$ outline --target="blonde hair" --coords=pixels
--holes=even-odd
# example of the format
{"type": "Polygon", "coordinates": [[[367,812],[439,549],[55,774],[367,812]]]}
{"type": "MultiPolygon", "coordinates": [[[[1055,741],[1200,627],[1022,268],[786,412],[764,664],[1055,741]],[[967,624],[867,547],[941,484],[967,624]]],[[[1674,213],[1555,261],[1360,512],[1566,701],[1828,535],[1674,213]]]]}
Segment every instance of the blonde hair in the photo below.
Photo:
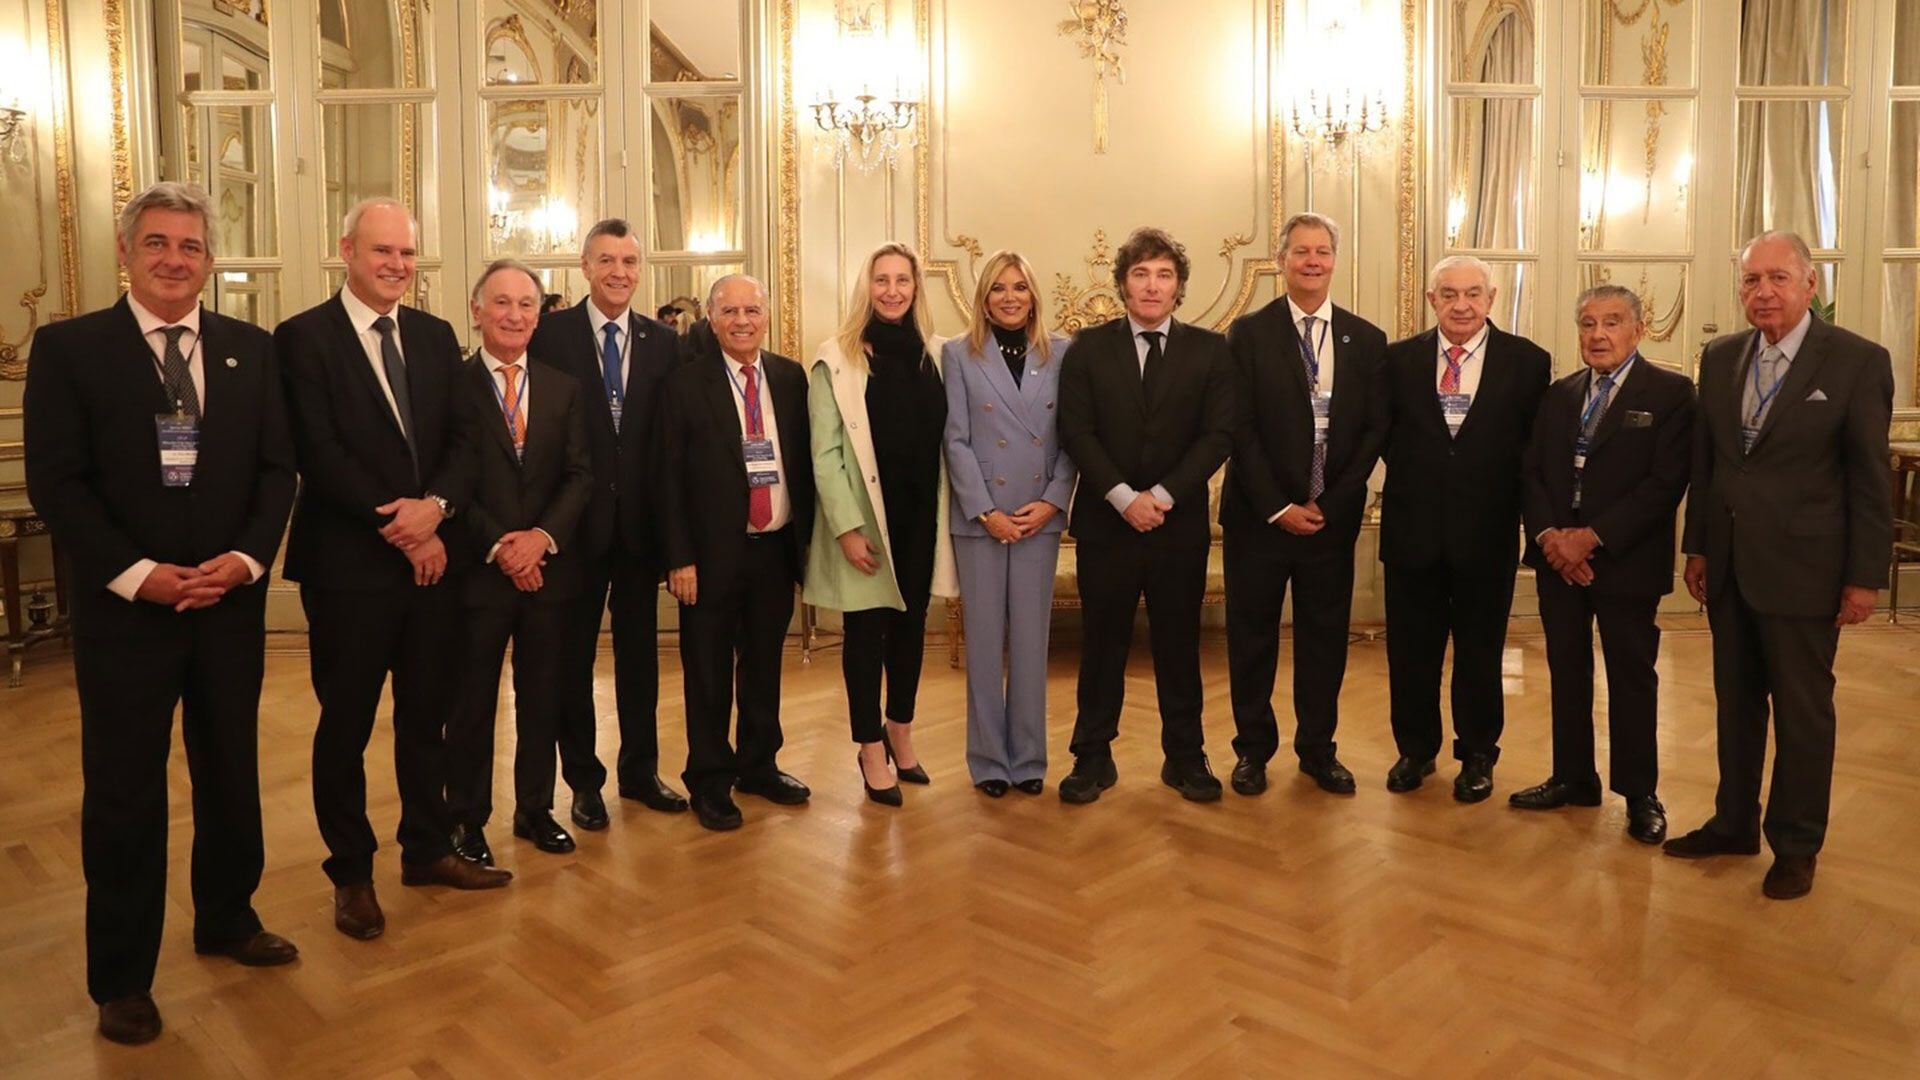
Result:
{"type": "Polygon", "coordinates": [[[1036,354],[1043,365],[1051,355],[1051,339],[1044,325],[1038,281],[1031,265],[1022,255],[1009,250],[999,250],[990,255],[980,273],[974,296],[972,321],[966,339],[971,350],[977,355],[982,355],[991,334],[990,321],[987,311],[990,291],[1000,276],[1009,268],[1017,269],[1025,279],[1030,291],[1031,303],[1027,332],[1030,351],[1036,354]]]}
{"type": "Polygon", "coordinates": [[[874,316],[871,286],[877,262],[887,256],[900,256],[908,262],[913,283],[913,298],[906,317],[917,329],[924,343],[932,339],[931,319],[925,299],[925,281],[919,257],[910,246],[896,242],[888,242],[875,249],[864,261],[852,294],[847,315],[833,337],[845,359],[859,370],[866,369],[868,355],[863,338],[866,327],[874,316]]]}

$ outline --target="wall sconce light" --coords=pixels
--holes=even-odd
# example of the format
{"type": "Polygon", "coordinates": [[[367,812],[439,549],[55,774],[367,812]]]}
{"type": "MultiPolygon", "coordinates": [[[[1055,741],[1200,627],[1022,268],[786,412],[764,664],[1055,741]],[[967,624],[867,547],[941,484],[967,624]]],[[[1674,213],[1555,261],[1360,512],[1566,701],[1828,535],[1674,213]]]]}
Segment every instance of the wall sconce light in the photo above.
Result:
{"type": "Polygon", "coordinates": [[[902,149],[911,146],[920,103],[905,88],[899,73],[904,66],[888,42],[876,13],[878,5],[841,4],[837,9],[836,51],[830,68],[837,74],[830,89],[823,89],[811,106],[817,126],[830,137],[831,154],[836,164],[843,166],[850,160],[865,173],[884,165],[891,169],[902,149]],[[873,87],[884,83],[891,76],[892,92],[884,96],[873,87]]]}
{"type": "Polygon", "coordinates": [[[21,107],[17,98],[8,98],[0,102],[0,157],[14,165],[25,165],[27,158],[28,142],[26,121],[28,116],[26,110],[21,107]]]}
{"type": "Polygon", "coordinates": [[[1450,248],[1457,247],[1460,235],[1468,210],[1465,196],[1456,191],[1448,198],[1446,220],[1446,245],[1450,248]]]}
{"type": "Polygon", "coordinates": [[[1288,111],[1289,125],[1296,136],[1337,147],[1353,136],[1384,130],[1388,119],[1384,88],[1366,63],[1356,64],[1353,58],[1379,54],[1381,43],[1364,40],[1336,18],[1310,36],[1311,46],[1303,46],[1292,64],[1299,76],[1288,111]]]}
{"type": "Polygon", "coordinates": [[[578,214],[566,200],[548,197],[532,208],[524,211],[510,208],[510,194],[497,186],[490,186],[488,194],[489,211],[488,222],[492,241],[496,249],[505,247],[511,235],[523,231],[529,232],[529,253],[547,253],[570,250],[577,240],[578,214]]]}

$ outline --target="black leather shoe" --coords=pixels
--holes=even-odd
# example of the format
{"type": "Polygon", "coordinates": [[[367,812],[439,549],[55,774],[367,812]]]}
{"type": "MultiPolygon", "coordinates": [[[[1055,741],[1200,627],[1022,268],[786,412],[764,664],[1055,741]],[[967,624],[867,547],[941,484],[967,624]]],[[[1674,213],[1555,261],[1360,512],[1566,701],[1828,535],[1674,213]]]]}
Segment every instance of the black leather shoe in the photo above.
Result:
{"type": "Polygon", "coordinates": [[[244,938],[232,942],[210,945],[195,944],[196,954],[222,956],[248,967],[264,967],[284,965],[298,958],[298,949],[292,942],[276,934],[262,929],[244,938]]]}
{"type": "Polygon", "coordinates": [[[810,789],[796,778],[776,769],[772,775],[759,777],[741,777],[734,783],[734,790],[744,794],[756,795],[780,805],[798,805],[806,803],[810,797],[810,789]]]}
{"type": "Polygon", "coordinates": [[[1356,790],[1356,782],[1351,772],[1334,757],[1321,759],[1302,759],[1299,766],[1300,771],[1313,779],[1322,790],[1335,794],[1353,794],[1356,790]]]}
{"type": "Polygon", "coordinates": [[[1664,853],[1672,857],[1693,859],[1729,855],[1758,855],[1760,846],[1758,837],[1740,838],[1727,836],[1707,826],[1703,826],[1677,838],[1667,840],[1663,846],[1664,853]]]}
{"type": "Polygon", "coordinates": [[[1551,777],[1542,783],[1511,794],[1509,800],[1511,807],[1532,810],[1551,810],[1569,805],[1592,807],[1601,805],[1602,798],[1598,783],[1570,783],[1551,777]]]}
{"type": "Polygon", "coordinates": [[[574,793],[571,811],[571,819],[576,826],[586,831],[598,831],[606,829],[609,824],[608,812],[603,799],[598,791],[578,791],[574,793]]]}
{"type": "Polygon", "coordinates": [[[526,813],[516,813],[513,820],[512,833],[516,838],[531,840],[538,850],[549,853],[562,854],[574,852],[576,846],[572,837],[554,820],[548,811],[526,813]]]}
{"type": "Polygon", "coordinates": [[[1776,860],[1764,878],[1762,889],[1764,895],[1773,900],[1788,900],[1805,896],[1811,891],[1815,872],[1816,856],[1777,856],[1776,860]]]}
{"type": "Polygon", "coordinates": [[[974,786],[989,797],[996,799],[1002,798],[1010,788],[1009,782],[999,779],[989,779],[978,782],[974,786]]]}
{"type": "Polygon", "coordinates": [[[456,854],[473,862],[487,866],[494,866],[494,858],[480,825],[455,825],[451,838],[452,845],[456,854]]]}
{"type": "Polygon", "coordinates": [[[1463,762],[1454,784],[1454,800],[1464,803],[1475,803],[1486,800],[1493,791],[1492,774],[1495,762],[1492,757],[1480,754],[1470,754],[1463,762]]]}
{"type": "Polygon", "coordinates": [[[1103,791],[1113,786],[1117,781],[1117,769],[1111,757],[1094,758],[1078,757],[1068,776],[1061,781],[1058,790],[1061,801],[1074,804],[1085,804],[1095,802],[1103,791]]]}
{"type": "Polygon", "coordinates": [[[867,781],[863,763],[857,753],[856,758],[856,768],[860,772],[863,788],[868,800],[891,807],[900,807],[904,804],[903,794],[898,782],[884,788],[875,788],[867,781]]]}
{"type": "Polygon", "coordinates": [[[622,799],[637,800],[649,809],[665,813],[679,813],[689,810],[688,800],[663,782],[656,773],[649,772],[644,779],[634,783],[622,782],[617,790],[622,799]]]}
{"type": "Polygon", "coordinates": [[[883,725],[882,740],[887,760],[894,764],[897,778],[900,782],[924,785],[930,784],[930,777],[921,763],[911,767],[900,766],[894,755],[890,738],[886,733],[883,725]]]}
{"type": "Polygon", "coordinates": [[[1666,837],[1667,823],[1663,806],[1656,796],[1635,796],[1628,799],[1628,822],[1626,831],[1633,839],[1646,844],[1658,844],[1666,837]]]}
{"type": "Polygon", "coordinates": [[[1425,777],[1436,772],[1436,760],[1431,757],[1420,759],[1401,756],[1390,769],[1386,779],[1386,785],[1389,792],[1402,793],[1414,791],[1421,786],[1425,777]]]}
{"type": "Polygon", "coordinates": [[[1040,778],[1034,778],[1026,780],[1019,781],[1014,784],[1014,788],[1030,796],[1037,796],[1042,794],[1044,790],[1044,780],[1040,778]]]}
{"type": "Polygon", "coordinates": [[[99,1007],[98,1032],[107,1040],[124,1045],[140,1045],[154,1040],[161,1032],[161,1019],[151,995],[143,993],[102,1003],[99,1007]]]}
{"type": "Polygon", "coordinates": [[[1203,754],[1195,760],[1177,763],[1173,761],[1165,762],[1161,775],[1162,782],[1178,791],[1187,801],[1208,802],[1220,800],[1222,793],[1222,786],[1211,770],[1203,754]]]}
{"type": "Polygon", "coordinates": [[[1241,754],[1230,774],[1230,782],[1233,789],[1239,795],[1251,797],[1264,793],[1267,789],[1266,764],[1241,754]]]}
{"type": "Polygon", "coordinates": [[[742,814],[725,789],[721,788],[709,793],[695,792],[691,800],[691,808],[702,827],[712,831],[728,831],[740,828],[743,823],[742,814]]]}

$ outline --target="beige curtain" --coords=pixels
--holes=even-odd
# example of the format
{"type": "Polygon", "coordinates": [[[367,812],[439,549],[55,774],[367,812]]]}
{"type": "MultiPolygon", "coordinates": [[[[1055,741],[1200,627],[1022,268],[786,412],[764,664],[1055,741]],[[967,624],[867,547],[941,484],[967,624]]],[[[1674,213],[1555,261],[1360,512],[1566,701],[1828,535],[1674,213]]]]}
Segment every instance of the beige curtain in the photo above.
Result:
{"type": "MultiPolygon", "coordinates": [[[[1739,105],[1737,155],[1739,236],[1746,237],[1772,227],[1798,230],[1815,247],[1834,245],[1831,191],[1826,191],[1820,176],[1820,105],[1806,102],[1746,102],[1739,105]]],[[[1817,85],[1828,81],[1822,67],[1828,57],[1842,54],[1840,43],[1826,40],[1831,28],[1844,24],[1837,16],[1829,23],[1826,11],[1836,0],[1743,0],[1739,83],[1746,86],[1817,85]]]]}

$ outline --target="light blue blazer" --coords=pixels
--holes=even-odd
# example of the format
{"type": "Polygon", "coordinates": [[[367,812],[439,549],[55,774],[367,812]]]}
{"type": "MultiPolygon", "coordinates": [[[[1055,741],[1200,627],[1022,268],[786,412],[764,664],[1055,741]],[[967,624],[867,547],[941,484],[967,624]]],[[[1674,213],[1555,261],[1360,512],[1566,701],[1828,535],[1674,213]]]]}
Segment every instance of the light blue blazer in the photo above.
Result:
{"type": "Polygon", "coordinates": [[[1008,513],[1039,499],[1052,503],[1063,511],[1046,524],[1042,533],[1064,532],[1078,469],[1061,448],[1057,435],[1059,370],[1068,342],[1065,337],[1053,336],[1051,355],[1043,362],[1030,352],[1022,382],[1016,384],[992,336],[988,337],[985,356],[973,352],[964,336],[948,340],[942,349],[943,376],[948,402],[946,457],[952,494],[950,532],[957,536],[988,536],[978,517],[994,508],[1008,513]]]}

